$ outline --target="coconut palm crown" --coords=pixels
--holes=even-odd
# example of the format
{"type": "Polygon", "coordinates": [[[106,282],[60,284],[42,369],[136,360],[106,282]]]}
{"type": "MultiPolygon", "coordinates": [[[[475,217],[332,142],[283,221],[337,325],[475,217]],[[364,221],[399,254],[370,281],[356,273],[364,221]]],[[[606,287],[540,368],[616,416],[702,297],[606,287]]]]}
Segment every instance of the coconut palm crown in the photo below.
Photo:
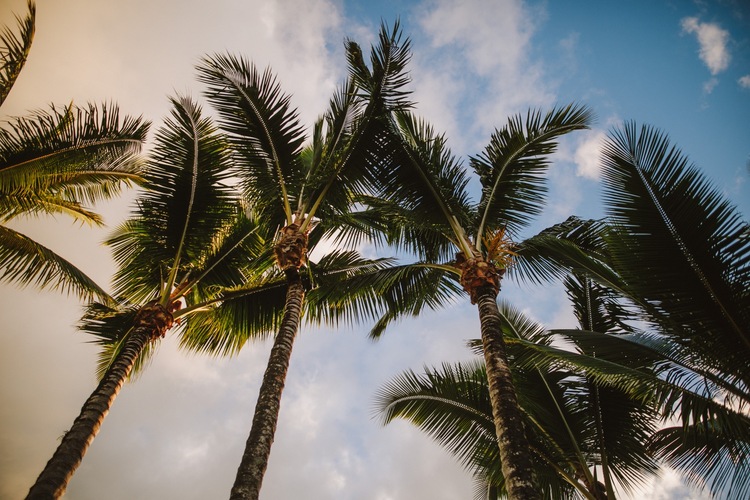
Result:
{"type": "MultiPolygon", "coordinates": [[[[590,111],[584,106],[571,105],[553,109],[547,113],[531,110],[524,116],[512,116],[504,128],[496,129],[483,153],[470,158],[470,163],[482,186],[479,201],[472,201],[467,189],[469,178],[462,166],[450,152],[445,137],[435,133],[432,127],[407,112],[395,112],[387,125],[396,145],[389,160],[378,165],[378,197],[362,201],[370,208],[369,217],[389,222],[381,227],[380,241],[412,252],[419,257],[422,264],[440,269],[456,278],[479,310],[497,436],[510,498],[537,498],[528,446],[508,364],[501,329],[502,319],[498,312],[496,300],[502,278],[517,252],[512,240],[542,209],[545,194],[544,175],[549,165],[549,155],[555,151],[558,137],[573,131],[587,128],[592,118],[590,111]]],[[[353,237],[351,232],[341,237],[353,237]]]]}

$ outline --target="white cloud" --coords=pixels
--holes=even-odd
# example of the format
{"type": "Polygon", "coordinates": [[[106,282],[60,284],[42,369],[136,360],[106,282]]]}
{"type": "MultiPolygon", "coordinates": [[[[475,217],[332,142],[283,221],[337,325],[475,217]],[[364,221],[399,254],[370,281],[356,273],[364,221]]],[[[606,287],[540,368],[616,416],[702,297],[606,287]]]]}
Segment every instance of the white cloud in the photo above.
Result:
{"type": "Polygon", "coordinates": [[[509,116],[532,107],[547,106],[555,100],[549,89],[541,65],[530,56],[532,39],[540,22],[546,15],[541,8],[534,8],[516,0],[505,0],[490,2],[475,0],[456,2],[438,0],[426,3],[415,13],[431,45],[431,50],[424,49],[415,55],[412,73],[419,85],[415,90],[415,97],[419,104],[419,112],[441,131],[447,131],[451,146],[459,154],[474,154],[484,147],[493,129],[502,126],[509,116]]]}
{"type": "Polygon", "coordinates": [[[606,135],[604,131],[600,130],[593,130],[583,135],[575,151],[574,158],[577,168],[576,172],[580,176],[594,180],[598,180],[600,175],[600,158],[602,145],[606,135]]]}
{"type": "Polygon", "coordinates": [[[743,88],[750,88],[750,74],[746,75],[745,75],[738,79],[738,84],[743,88]]]}
{"type": "Polygon", "coordinates": [[[705,94],[711,94],[717,85],[718,85],[719,81],[717,78],[712,78],[705,82],[703,86],[703,90],[705,94]]]}
{"type": "Polygon", "coordinates": [[[683,33],[695,34],[700,46],[699,53],[700,59],[706,64],[712,75],[716,75],[721,72],[727,69],[731,58],[727,45],[729,40],[729,32],[723,29],[717,23],[706,23],[700,22],[698,18],[694,17],[682,18],[681,24],[683,33]]]}

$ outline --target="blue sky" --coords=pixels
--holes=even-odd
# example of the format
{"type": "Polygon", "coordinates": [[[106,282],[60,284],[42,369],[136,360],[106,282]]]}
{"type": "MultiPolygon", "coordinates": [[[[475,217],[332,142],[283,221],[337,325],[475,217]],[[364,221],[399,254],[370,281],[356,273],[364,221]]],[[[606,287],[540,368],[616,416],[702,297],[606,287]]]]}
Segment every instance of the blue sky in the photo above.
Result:
{"type": "MultiPolygon", "coordinates": [[[[550,202],[534,228],[558,222],[571,214],[600,216],[596,158],[598,145],[608,129],[625,119],[660,127],[747,216],[750,209],[750,9],[744,1],[524,2],[512,0],[398,1],[281,0],[275,2],[223,0],[180,0],[112,2],[39,0],[36,38],[27,66],[0,112],[4,118],[54,103],[117,100],[123,111],[149,118],[156,128],[168,109],[167,96],[181,91],[200,96],[193,67],[202,55],[218,51],[237,52],[274,69],[306,123],[311,124],[344,74],[343,40],[346,35],[366,46],[374,40],[380,21],[401,20],[404,34],[413,40],[412,83],[417,112],[447,134],[454,153],[464,157],[481,151],[494,127],[502,126],[507,115],[577,101],[591,106],[598,117],[594,129],[565,139],[550,171],[550,202]]],[[[478,335],[476,312],[466,301],[419,319],[400,322],[376,344],[364,339],[365,326],[334,331],[303,326],[292,360],[278,431],[261,499],[382,500],[471,498],[470,476],[445,452],[417,430],[400,421],[383,428],[372,415],[373,395],[380,385],[402,371],[471,357],[463,342],[478,335]]],[[[233,359],[216,359],[182,354],[168,335],[144,375],[124,388],[68,490],[68,499],[198,499],[227,497],[242,452],[270,343],[251,344],[233,359]]],[[[0,363],[0,499],[20,497],[27,490],[95,385],[96,348],[73,328],[82,308],[76,299],[0,285],[2,316],[0,363]]],[[[107,249],[100,244],[109,229],[78,228],[62,217],[56,220],[22,221],[13,226],[53,247],[106,286],[114,268],[107,249]]],[[[537,320],[554,327],[572,326],[574,320],[557,287],[534,288],[505,283],[502,294],[537,320]]],[[[662,499],[703,498],[667,473],[663,479],[647,484],[629,498],[662,499]]],[[[133,194],[99,207],[111,227],[125,218],[133,194]]],[[[12,24],[12,12],[23,13],[25,0],[8,0],[0,8],[1,24],[12,24]]]]}

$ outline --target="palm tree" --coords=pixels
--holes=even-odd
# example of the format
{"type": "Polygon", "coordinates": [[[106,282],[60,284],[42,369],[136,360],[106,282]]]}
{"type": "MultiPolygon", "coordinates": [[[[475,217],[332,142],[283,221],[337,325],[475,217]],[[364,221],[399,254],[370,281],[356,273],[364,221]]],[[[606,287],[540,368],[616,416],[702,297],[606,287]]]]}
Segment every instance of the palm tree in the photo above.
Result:
{"type": "Polygon", "coordinates": [[[750,422],[746,410],[750,402],[750,287],[750,227],[737,210],[661,132],[649,126],[638,127],[630,122],[611,132],[603,149],[602,170],[605,207],[613,229],[605,235],[613,266],[627,284],[627,296],[640,305],[643,317],[653,328],[635,340],[638,345],[661,358],[662,378],[674,383],[675,389],[658,393],[665,417],[678,417],[681,423],[666,427],[655,434],[652,444],[655,453],[682,472],[690,483],[708,486],[715,495],[746,499],[750,492],[750,422]]]}
{"type": "Polygon", "coordinates": [[[455,276],[478,309],[496,433],[509,498],[538,498],[532,474],[531,458],[501,331],[502,321],[496,302],[501,279],[515,252],[509,237],[515,237],[541,209],[544,198],[544,173],[549,163],[547,157],[556,149],[556,139],[569,132],[586,128],[592,116],[586,107],[570,105],[552,110],[544,115],[538,111],[530,111],[525,118],[519,116],[511,117],[507,125],[493,133],[489,144],[483,153],[471,159],[471,164],[482,185],[482,193],[478,202],[472,202],[466,189],[469,180],[461,166],[447,149],[445,137],[435,134],[431,128],[405,112],[397,113],[391,130],[399,143],[389,162],[377,169],[381,199],[367,199],[374,218],[386,220],[384,241],[417,253],[423,265],[436,267],[455,276]]]}
{"type": "MultiPolygon", "coordinates": [[[[123,186],[138,182],[140,165],[136,155],[145,139],[149,125],[141,119],[129,117],[120,118],[118,108],[113,105],[88,105],[82,108],[71,104],[38,111],[27,117],[9,118],[0,128],[0,281],[22,285],[34,284],[42,288],[55,288],[87,298],[98,297],[104,300],[108,294],[79,269],[51,250],[19,232],[7,227],[7,223],[22,216],[45,214],[66,214],[83,223],[102,224],[101,217],[84,206],[116,195],[123,186]]],[[[27,17],[18,19],[18,35],[6,28],[0,35],[0,106],[4,102],[15,82],[29,54],[35,29],[35,4],[29,1],[27,17]]]]}
{"type": "Polygon", "coordinates": [[[281,227],[274,245],[277,268],[286,275],[286,294],[283,317],[279,326],[260,390],[249,437],[231,494],[232,499],[258,498],[276,428],[284,383],[305,297],[305,287],[301,278],[301,270],[305,269],[311,239],[319,239],[325,227],[332,228],[336,219],[345,218],[353,203],[353,191],[361,191],[372,185],[371,164],[387,154],[387,138],[381,117],[386,111],[405,107],[405,93],[399,89],[408,81],[403,69],[408,59],[408,41],[402,42],[397,23],[392,30],[381,27],[378,45],[372,49],[371,68],[365,64],[359,45],[350,40],[345,43],[350,75],[344,85],[333,97],[328,111],[314,126],[311,145],[304,148],[305,139],[296,112],[290,106],[290,98],[282,93],[270,71],[261,72],[251,63],[241,58],[219,55],[206,58],[199,67],[202,81],[208,85],[207,97],[219,113],[221,125],[235,148],[240,187],[259,218],[272,227],[281,227]],[[315,228],[320,219],[324,223],[315,228]]]}
{"type": "MultiPolygon", "coordinates": [[[[544,329],[504,302],[499,308],[503,319],[503,330],[512,361],[511,366],[529,439],[537,484],[544,498],[572,498],[576,496],[592,499],[614,498],[613,476],[621,486],[628,489],[656,470],[655,463],[648,457],[646,445],[657,420],[655,409],[626,389],[588,376],[587,370],[599,374],[605,370],[596,365],[581,367],[595,362],[595,354],[583,343],[575,346],[581,358],[579,366],[559,362],[540,364],[531,361],[541,348],[555,352],[551,345],[558,335],[544,329]],[[602,480],[597,479],[597,470],[601,470],[602,480]]],[[[378,409],[386,424],[397,417],[410,420],[461,459],[477,480],[477,498],[505,498],[507,493],[498,452],[486,372],[482,362],[445,364],[441,369],[430,369],[420,376],[408,371],[380,390],[378,397],[378,409]]],[[[620,335],[619,306],[605,289],[588,280],[569,278],[567,285],[582,327],[588,329],[592,325],[620,335]]],[[[482,346],[478,341],[471,344],[480,352],[482,346]]]]}
{"type": "MultiPolygon", "coordinates": [[[[226,182],[230,173],[226,142],[208,119],[202,118],[200,108],[188,98],[173,99],[172,116],[157,134],[155,146],[148,162],[144,184],[146,191],[141,195],[132,218],[119,227],[108,243],[114,247],[115,258],[119,265],[114,281],[117,303],[91,303],[83,320],[82,328],[98,335],[107,346],[100,361],[101,382],[84,404],[80,413],[28,494],[29,499],[60,497],[78,466],[124,382],[153,342],[160,338],[182,318],[198,311],[208,314],[221,298],[221,291],[243,283],[243,267],[235,264],[252,261],[260,254],[259,227],[245,215],[245,208],[226,182]]],[[[242,328],[242,318],[226,318],[224,328],[242,328]]]]}

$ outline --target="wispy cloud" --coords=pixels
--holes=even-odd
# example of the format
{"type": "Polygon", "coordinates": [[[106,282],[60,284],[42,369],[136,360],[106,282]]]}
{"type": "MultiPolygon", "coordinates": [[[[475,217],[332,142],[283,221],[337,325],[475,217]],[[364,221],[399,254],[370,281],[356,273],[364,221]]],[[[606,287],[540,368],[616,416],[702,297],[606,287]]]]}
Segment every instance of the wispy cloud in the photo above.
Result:
{"type": "Polygon", "coordinates": [[[750,88],[750,74],[746,75],[745,75],[740,78],[739,77],[738,84],[743,88],[750,88]]]}
{"type": "Polygon", "coordinates": [[[696,36],[700,46],[699,53],[700,58],[708,68],[712,75],[716,75],[728,68],[731,58],[728,48],[728,44],[730,37],[729,31],[723,29],[716,23],[706,23],[702,22],[696,17],[686,17],[681,20],[681,25],[683,33],[692,34],[696,36]]]}
{"type": "Polygon", "coordinates": [[[555,100],[540,64],[531,57],[532,41],[546,13],[517,0],[504,0],[493,2],[469,0],[460,3],[443,0],[437,0],[421,4],[416,14],[424,34],[430,45],[430,50],[423,50],[415,59],[413,69],[414,81],[420,81],[415,93],[420,110],[437,129],[446,131],[457,152],[473,154],[485,144],[493,128],[504,124],[508,116],[532,107],[546,106],[555,100]],[[460,128],[457,123],[472,124],[460,128]]]}

